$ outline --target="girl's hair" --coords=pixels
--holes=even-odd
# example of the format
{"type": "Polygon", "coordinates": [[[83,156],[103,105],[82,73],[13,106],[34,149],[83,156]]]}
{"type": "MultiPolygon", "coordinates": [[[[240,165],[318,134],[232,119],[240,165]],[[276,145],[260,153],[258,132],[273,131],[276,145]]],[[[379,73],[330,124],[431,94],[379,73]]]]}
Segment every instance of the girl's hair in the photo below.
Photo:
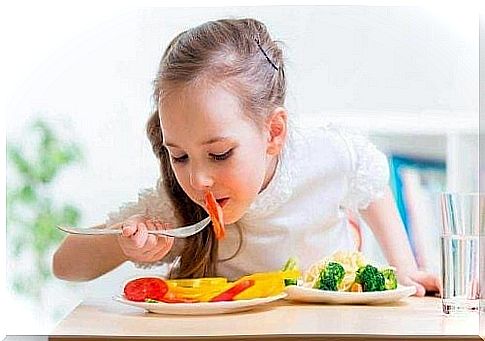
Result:
{"type": "MultiPolygon", "coordinates": [[[[254,19],[225,19],[208,22],[183,32],[175,37],[164,52],[154,84],[154,102],[156,107],[147,123],[147,134],[154,152],[160,163],[163,183],[183,223],[188,224],[194,223],[207,216],[205,210],[190,199],[178,183],[171,167],[169,154],[164,146],[158,108],[170,91],[182,87],[193,86],[201,82],[212,84],[220,84],[237,97],[245,114],[260,125],[269,112],[275,108],[284,105],[286,93],[286,82],[282,52],[276,42],[272,40],[264,24],[254,19]]],[[[218,258],[218,245],[212,228],[206,228],[200,233],[186,239],[181,255],[179,266],[176,274],[170,276],[184,278],[209,277],[215,275],[218,258]]]]}

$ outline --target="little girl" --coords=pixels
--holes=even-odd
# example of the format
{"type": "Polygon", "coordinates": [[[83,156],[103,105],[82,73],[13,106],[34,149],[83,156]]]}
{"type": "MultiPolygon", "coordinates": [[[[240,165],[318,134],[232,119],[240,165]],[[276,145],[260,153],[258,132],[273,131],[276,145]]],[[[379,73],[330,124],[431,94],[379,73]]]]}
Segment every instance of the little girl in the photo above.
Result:
{"type": "Polygon", "coordinates": [[[161,168],[161,177],[157,187],[141,193],[138,202],[125,205],[108,219],[106,227],[123,226],[122,236],[68,236],[54,256],[54,273],[60,278],[71,280],[88,280],[98,277],[128,260],[145,267],[167,263],[172,264],[171,277],[186,278],[222,276],[234,279],[245,274],[279,269],[290,256],[298,257],[302,270],[335,251],[355,248],[345,211],[358,211],[374,232],[390,265],[396,266],[401,284],[417,286],[417,295],[439,290],[439,280],[432,275],[418,270],[388,186],[388,167],[386,157],[363,137],[328,125],[303,129],[289,124],[288,112],[285,108],[286,82],[282,52],[262,23],[252,19],[212,21],[183,32],[174,38],[164,53],[154,85],[155,111],[148,120],[147,133],[161,168]],[[198,222],[207,216],[204,207],[204,192],[211,190],[222,207],[226,226],[226,238],[217,241],[211,227],[189,238],[177,239],[148,235],[147,230],[164,228],[165,223],[176,227],[198,222]]]}

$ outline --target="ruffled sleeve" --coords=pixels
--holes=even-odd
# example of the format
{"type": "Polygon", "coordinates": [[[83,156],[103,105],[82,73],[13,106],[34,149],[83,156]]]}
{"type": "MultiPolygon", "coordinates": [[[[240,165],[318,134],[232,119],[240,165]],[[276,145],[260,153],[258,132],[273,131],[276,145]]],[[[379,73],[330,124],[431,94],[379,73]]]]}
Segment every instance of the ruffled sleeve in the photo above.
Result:
{"type": "Polygon", "coordinates": [[[106,222],[105,222],[107,226],[115,224],[123,221],[134,215],[140,214],[152,218],[157,218],[163,222],[172,223],[176,225],[180,222],[176,215],[174,206],[160,181],[159,181],[156,188],[150,188],[142,190],[138,193],[138,201],[125,203],[117,210],[109,213],[106,222]]]}
{"type": "Polygon", "coordinates": [[[389,166],[387,158],[384,153],[378,150],[375,145],[368,140],[364,135],[355,131],[347,130],[342,130],[340,134],[344,141],[348,149],[351,162],[351,166],[348,178],[348,191],[341,205],[352,210],[366,209],[370,203],[383,196],[387,187],[389,180],[389,166]]]}

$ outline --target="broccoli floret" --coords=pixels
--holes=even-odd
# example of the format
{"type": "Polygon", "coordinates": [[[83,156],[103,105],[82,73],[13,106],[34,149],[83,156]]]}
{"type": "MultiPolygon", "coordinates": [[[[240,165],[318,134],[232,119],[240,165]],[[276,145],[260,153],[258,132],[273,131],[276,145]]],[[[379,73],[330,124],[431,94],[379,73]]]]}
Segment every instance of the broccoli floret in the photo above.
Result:
{"type": "Polygon", "coordinates": [[[355,282],[361,284],[364,292],[375,291],[385,291],[385,280],[384,276],[377,268],[369,264],[365,266],[358,269],[356,273],[355,282]]]}
{"type": "Polygon", "coordinates": [[[381,272],[384,277],[385,282],[384,286],[385,290],[392,290],[397,288],[397,278],[394,269],[390,268],[386,268],[381,270],[381,272]]]}
{"type": "Polygon", "coordinates": [[[343,267],[340,263],[334,262],[329,262],[321,271],[319,277],[314,286],[314,288],[324,290],[337,291],[338,286],[342,281],[345,275],[345,271],[343,267]]]}
{"type": "Polygon", "coordinates": [[[294,286],[298,285],[298,280],[293,278],[294,279],[284,279],[284,284],[285,286],[296,285],[294,286]]]}

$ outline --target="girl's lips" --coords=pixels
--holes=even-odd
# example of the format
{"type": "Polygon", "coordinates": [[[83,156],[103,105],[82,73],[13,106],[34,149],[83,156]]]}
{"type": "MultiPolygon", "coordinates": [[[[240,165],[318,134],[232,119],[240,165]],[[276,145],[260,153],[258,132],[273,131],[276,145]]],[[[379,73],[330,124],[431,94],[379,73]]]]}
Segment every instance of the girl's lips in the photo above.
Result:
{"type": "Polygon", "coordinates": [[[219,199],[216,199],[217,203],[222,207],[220,208],[224,208],[224,207],[227,203],[229,199],[230,198],[223,198],[219,199]]]}

